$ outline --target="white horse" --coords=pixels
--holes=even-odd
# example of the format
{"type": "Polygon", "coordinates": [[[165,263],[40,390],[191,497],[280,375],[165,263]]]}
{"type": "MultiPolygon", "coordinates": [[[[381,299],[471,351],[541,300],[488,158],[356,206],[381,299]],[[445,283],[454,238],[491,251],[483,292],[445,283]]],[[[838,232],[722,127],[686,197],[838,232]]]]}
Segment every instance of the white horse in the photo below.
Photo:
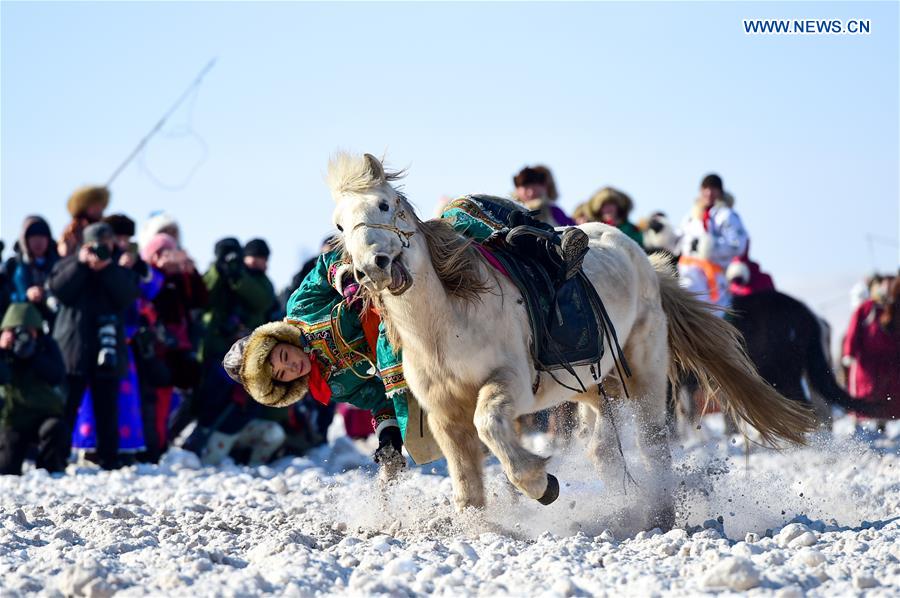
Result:
{"type": "MultiPolygon", "coordinates": [[[[591,415],[590,455],[601,471],[620,471],[625,466],[617,446],[614,410],[604,407],[595,380],[602,379],[605,388],[622,401],[622,381],[616,378],[612,350],[605,353],[596,379],[588,366],[574,368],[581,381],[591,382],[587,392],[577,394],[534,369],[530,348],[532,334],[521,294],[512,282],[496,272],[473,245],[443,220],[421,221],[403,195],[390,184],[401,175],[386,172],[377,158],[339,153],[330,161],[327,180],[336,205],[333,222],[343,234],[344,246],[361,282],[369,289],[388,327],[389,339],[403,350],[403,368],[410,390],[429,415],[429,425],[448,462],[457,509],[484,504],[481,441],[497,456],[510,482],[528,496],[549,505],[558,493],[558,482],[544,470],[546,460],[524,449],[516,433],[515,418],[571,400],[581,403],[591,415]]],[[[743,351],[736,331],[678,286],[672,274],[651,263],[639,246],[613,227],[595,223],[580,226],[591,237],[583,268],[604,302],[633,374],[625,380],[639,424],[638,444],[648,468],[661,481],[654,524],[673,525],[671,462],[665,422],[666,373],[691,370],[730,412],[756,427],[769,443],[781,438],[799,443],[813,424],[807,410],[780,396],[760,379],[743,351]]],[[[556,374],[561,383],[578,388],[578,381],[564,372],[556,374]]]]}

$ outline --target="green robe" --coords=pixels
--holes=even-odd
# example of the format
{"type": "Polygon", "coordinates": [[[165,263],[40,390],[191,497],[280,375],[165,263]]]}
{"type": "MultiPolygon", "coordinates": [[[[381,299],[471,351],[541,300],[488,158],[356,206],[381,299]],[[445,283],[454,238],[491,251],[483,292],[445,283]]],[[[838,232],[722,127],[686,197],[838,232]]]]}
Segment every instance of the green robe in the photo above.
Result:
{"type": "Polygon", "coordinates": [[[381,324],[375,354],[367,344],[359,314],[345,305],[341,294],[335,289],[334,272],[341,263],[340,251],[332,251],[321,255],[315,266],[288,300],[286,321],[300,326],[321,364],[334,400],[347,403],[371,412],[377,424],[395,419],[405,436],[407,423],[407,387],[402,375],[401,357],[393,352],[387,342],[381,324]]]}

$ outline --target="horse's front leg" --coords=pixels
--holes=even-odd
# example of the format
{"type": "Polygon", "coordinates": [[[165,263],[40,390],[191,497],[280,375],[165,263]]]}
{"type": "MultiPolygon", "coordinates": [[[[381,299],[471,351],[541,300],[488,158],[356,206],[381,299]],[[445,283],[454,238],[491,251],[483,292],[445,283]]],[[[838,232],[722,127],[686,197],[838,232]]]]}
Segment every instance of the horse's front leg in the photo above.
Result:
{"type": "Polygon", "coordinates": [[[527,382],[528,376],[517,376],[513,371],[504,369],[494,373],[486,384],[480,389],[475,414],[475,424],[480,438],[498,458],[510,482],[528,496],[548,505],[558,497],[559,487],[555,478],[546,474],[545,467],[546,460],[528,451],[522,446],[516,433],[515,422],[517,413],[516,400],[528,400],[533,396],[527,382]]]}
{"type": "Polygon", "coordinates": [[[477,432],[470,417],[453,417],[433,411],[429,413],[428,423],[432,433],[447,460],[454,491],[454,500],[457,511],[461,511],[467,507],[484,507],[484,492],[482,467],[484,458],[477,432]]]}

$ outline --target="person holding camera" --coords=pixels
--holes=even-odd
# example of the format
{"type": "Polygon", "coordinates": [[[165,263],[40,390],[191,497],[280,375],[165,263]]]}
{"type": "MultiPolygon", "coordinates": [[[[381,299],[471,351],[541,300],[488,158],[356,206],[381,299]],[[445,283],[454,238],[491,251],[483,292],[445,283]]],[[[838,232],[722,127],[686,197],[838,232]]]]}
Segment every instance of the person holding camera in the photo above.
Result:
{"type": "Polygon", "coordinates": [[[36,466],[52,472],[64,471],[68,454],[68,432],[63,418],[64,398],[60,385],[65,381],[65,368],[59,348],[54,340],[43,333],[43,320],[37,308],[32,303],[13,303],[7,310],[0,325],[0,475],[20,475],[27,450],[31,444],[38,444],[36,466]]]}
{"type": "Polygon", "coordinates": [[[215,244],[215,261],[203,277],[209,293],[208,307],[203,317],[204,329],[200,352],[203,369],[202,380],[191,407],[192,414],[198,421],[197,428],[185,446],[199,453],[205,448],[211,434],[215,431],[230,435],[237,434],[254,416],[255,407],[242,390],[226,373],[221,363],[232,343],[266,321],[275,300],[274,288],[264,271],[267,260],[254,255],[246,256],[243,248],[237,239],[228,236],[215,244]]]}
{"type": "Polygon", "coordinates": [[[76,253],[61,260],[51,273],[48,285],[61,304],[54,332],[66,365],[68,387],[65,408],[66,422],[71,434],[86,387],[90,387],[96,421],[97,451],[98,463],[105,469],[118,468],[118,396],[119,380],[127,374],[128,362],[125,345],[124,322],[126,311],[139,296],[138,276],[133,270],[118,265],[121,254],[115,246],[114,230],[107,223],[99,222],[87,226],[83,232],[83,243],[76,253]]]}
{"type": "Polygon", "coordinates": [[[168,372],[168,381],[154,389],[155,398],[152,411],[148,403],[145,412],[145,436],[148,442],[146,460],[152,462],[158,461],[169,441],[168,425],[171,408],[176,399],[175,388],[185,401],[190,401],[190,394],[201,380],[201,365],[197,357],[194,327],[195,313],[208,305],[208,292],[202,277],[197,271],[194,262],[186,252],[179,248],[177,239],[167,233],[157,233],[145,241],[141,252],[144,260],[162,276],[163,282],[161,290],[143,312],[154,319],[153,328],[158,339],[154,360],[168,372]]]}

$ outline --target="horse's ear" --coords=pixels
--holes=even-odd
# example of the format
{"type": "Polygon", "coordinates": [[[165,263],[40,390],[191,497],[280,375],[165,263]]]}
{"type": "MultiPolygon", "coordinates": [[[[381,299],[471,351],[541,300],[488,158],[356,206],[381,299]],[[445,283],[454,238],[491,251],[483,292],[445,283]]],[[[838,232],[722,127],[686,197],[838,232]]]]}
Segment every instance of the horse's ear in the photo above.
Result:
{"type": "Polygon", "coordinates": [[[384,183],[386,180],[384,169],[382,164],[377,158],[370,154],[366,153],[364,156],[369,170],[373,178],[380,183],[384,183]]]}

